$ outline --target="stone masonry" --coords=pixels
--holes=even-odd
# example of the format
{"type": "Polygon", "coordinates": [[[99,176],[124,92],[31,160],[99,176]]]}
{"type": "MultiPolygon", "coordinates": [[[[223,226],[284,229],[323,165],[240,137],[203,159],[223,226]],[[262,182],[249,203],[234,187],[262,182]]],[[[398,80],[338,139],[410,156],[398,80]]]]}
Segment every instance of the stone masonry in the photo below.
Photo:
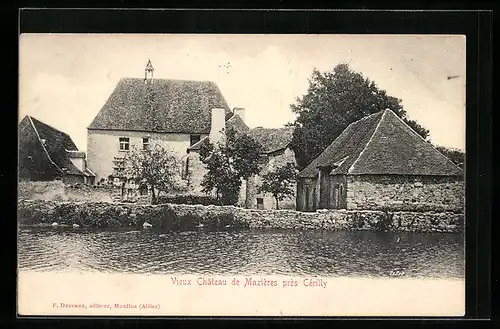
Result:
{"type": "Polygon", "coordinates": [[[465,182],[455,178],[443,177],[427,177],[377,176],[377,177],[365,175],[366,176],[349,176],[347,187],[347,209],[366,209],[375,210],[384,209],[404,211],[444,211],[463,212],[465,203],[465,182]]]}

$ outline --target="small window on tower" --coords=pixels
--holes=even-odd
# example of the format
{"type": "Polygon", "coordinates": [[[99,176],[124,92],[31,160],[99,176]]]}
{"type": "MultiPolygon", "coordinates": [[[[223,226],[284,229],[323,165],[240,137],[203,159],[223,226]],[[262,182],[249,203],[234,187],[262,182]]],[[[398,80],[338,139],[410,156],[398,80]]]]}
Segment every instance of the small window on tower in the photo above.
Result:
{"type": "Polygon", "coordinates": [[[122,151],[129,151],[129,138],[127,137],[120,137],[119,140],[119,150],[122,151]]]}
{"type": "Polygon", "coordinates": [[[143,149],[145,150],[149,149],[150,144],[150,140],[149,137],[144,137],[143,140],[143,149]]]}
{"type": "Polygon", "coordinates": [[[191,146],[197,143],[201,140],[201,135],[191,135],[190,138],[190,146],[191,146]]]}

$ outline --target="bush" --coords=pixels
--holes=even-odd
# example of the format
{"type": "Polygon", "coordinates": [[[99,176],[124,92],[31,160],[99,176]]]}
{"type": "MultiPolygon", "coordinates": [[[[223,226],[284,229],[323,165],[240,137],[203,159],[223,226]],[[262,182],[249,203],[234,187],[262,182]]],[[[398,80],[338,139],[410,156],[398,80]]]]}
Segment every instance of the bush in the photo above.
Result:
{"type": "Polygon", "coordinates": [[[387,213],[386,213],[382,216],[381,216],[375,225],[374,228],[379,231],[388,231],[391,229],[392,225],[392,215],[390,215],[387,213]]]}
{"type": "Polygon", "coordinates": [[[146,222],[152,225],[156,228],[161,229],[167,231],[175,229],[174,225],[173,223],[177,221],[177,215],[173,209],[168,205],[157,205],[159,206],[146,207],[142,207],[135,210],[136,216],[133,225],[140,227],[146,222]]]}
{"type": "Polygon", "coordinates": [[[213,205],[217,205],[218,203],[216,199],[210,196],[204,196],[184,195],[180,195],[178,196],[162,196],[157,198],[157,204],[163,204],[167,203],[176,204],[199,205],[205,205],[203,206],[213,205]]]}

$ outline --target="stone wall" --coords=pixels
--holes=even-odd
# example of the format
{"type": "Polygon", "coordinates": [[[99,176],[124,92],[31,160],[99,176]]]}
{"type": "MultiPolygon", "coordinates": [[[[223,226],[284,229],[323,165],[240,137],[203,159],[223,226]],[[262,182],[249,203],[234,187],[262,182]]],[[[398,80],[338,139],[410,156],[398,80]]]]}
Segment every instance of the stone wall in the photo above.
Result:
{"type": "Polygon", "coordinates": [[[412,211],[440,211],[463,212],[465,201],[465,182],[456,178],[448,177],[439,177],[417,176],[413,177],[391,176],[374,176],[364,175],[362,176],[349,176],[347,187],[347,209],[356,209],[412,211]]]}
{"type": "Polygon", "coordinates": [[[358,210],[323,210],[315,212],[299,212],[291,210],[267,210],[247,209],[230,206],[177,205],[173,204],[151,205],[144,205],[120,203],[88,202],[60,202],[36,200],[18,200],[18,223],[25,225],[50,225],[55,222],[59,225],[72,225],[76,224],[82,227],[141,227],[146,221],[155,228],[166,230],[223,229],[236,228],[259,229],[302,229],[400,231],[429,232],[462,232],[464,223],[464,215],[459,213],[403,212],[393,212],[358,210]]]}
{"type": "Polygon", "coordinates": [[[110,187],[94,187],[82,184],[77,186],[66,184],[60,180],[53,181],[18,181],[18,198],[25,199],[59,201],[96,201],[111,202],[113,199],[113,189],[110,187]]]}

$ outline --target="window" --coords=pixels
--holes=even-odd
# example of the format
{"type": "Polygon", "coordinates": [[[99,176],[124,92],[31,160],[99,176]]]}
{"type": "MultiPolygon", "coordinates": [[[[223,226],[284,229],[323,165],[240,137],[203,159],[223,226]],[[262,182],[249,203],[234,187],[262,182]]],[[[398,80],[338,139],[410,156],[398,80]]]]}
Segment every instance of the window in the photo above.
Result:
{"type": "Polygon", "coordinates": [[[150,141],[149,137],[144,137],[143,140],[143,149],[145,150],[149,149],[150,141]]]}
{"type": "Polygon", "coordinates": [[[190,138],[190,146],[191,146],[197,143],[201,140],[201,135],[191,135],[190,138]]]}
{"type": "Polygon", "coordinates": [[[264,207],[264,202],[263,198],[257,198],[257,209],[263,209],[264,207]]]}
{"type": "Polygon", "coordinates": [[[127,137],[120,137],[119,140],[119,150],[122,151],[129,151],[129,138],[127,137]]]}

